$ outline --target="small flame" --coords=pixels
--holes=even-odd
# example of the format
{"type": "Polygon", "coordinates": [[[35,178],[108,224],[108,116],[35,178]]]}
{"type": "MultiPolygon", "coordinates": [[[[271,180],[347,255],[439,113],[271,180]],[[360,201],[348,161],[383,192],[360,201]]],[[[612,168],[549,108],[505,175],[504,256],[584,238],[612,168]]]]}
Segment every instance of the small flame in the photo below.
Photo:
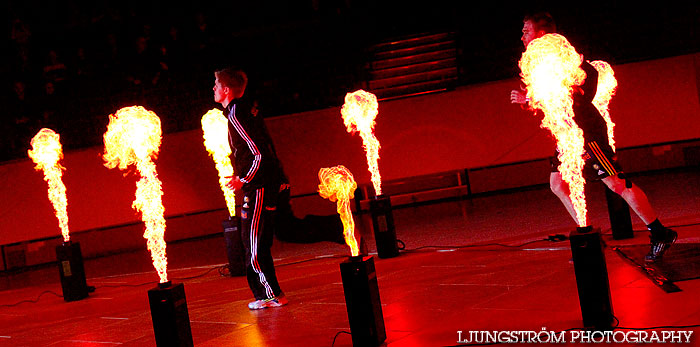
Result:
{"type": "Polygon", "coordinates": [[[146,227],[144,236],[147,240],[147,246],[151,253],[153,264],[159,275],[161,284],[167,282],[167,270],[166,245],[164,239],[165,224],[161,182],[158,178],[154,161],[157,156],[161,142],[161,125],[160,120],[156,114],[140,106],[133,106],[119,109],[115,115],[109,115],[110,120],[107,131],[104,135],[105,151],[103,156],[106,167],[111,168],[117,167],[121,170],[125,170],[131,165],[135,165],[141,177],[137,184],[136,197],[131,207],[141,212],[143,221],[146,227]]]}
{"type": "Polygon", "coordinates": [[[214,160],[219,177],[219,183],[224,195],[226,203],[230,216],[236,216],[236,211],[235,196],[233,190],[226,187],[227,177],[233,176],[234,170],[230,159],[231,149],[228,140],[228,121],[221,110],[217,109],[212,109],[205,114],[201,119],[205,147],[214,160]]]}
{"type": "Polygon", "coordinates": [[[376,195],[381,195],[381,178],[378,167],[379,151],[380,145],[374,134],[375,119],[378,113],[378,103],[375,95],[363,90],[359,90],[345,95],[345,102],[341,110],[341,113],[348,132],[352,133],[359,132],[363,142],[363,146],[366,152],[368,167],[371,174],[371,180],[373,184],[376,195]]]}
{"type": "Polygon", "coordinates": [[[358,244],[354,234],[355,225],[350,207],[350,199],[354,198],[354,192],[357,186],[353,176],[348,169],[341,165],[330,168],[321,168],[318,175],[320,180],[319,189],[320,196],[334,202],[337,201],[337,210],[340,216],[344,229],[344,235],[346,243],[350,248],[352,256],[357,256],[359,252],[358,244]]]}
{"type": "Polygon", "coordinates": [[[585,73],[581,68],[582,58],[563,36],[556,34],[548,34],[530,42],[519,63],[522,79],[527,87],[531,108],[543,110],[544,116],[541,126],[550,130],[557,142],[558,156],[561,162],[559,169],[563,179],[569,186],[571,200],[575,209],[579,226],[587,226],[585,192],[584,193],[585,182],[582,172],[585,162],[582,157],[584,153],[584,143],[583,132],[574,121],[572,92],[575,86],[582,84],[585,78],[585,73]]]}
{"type": "Polygon", "coordinates": [[[35,164],[35,170],[43,170],[44,174],[44,179],[48,184],[48,196],[54,208],[56,216],[58,220],[64,242],[69,242],[66,188],[62,180],[62,171],[66,169],[60,165],[59,161],[63,159],[62,146],[60,142],[60,136],[52,130],[47,128],[43,128],[35,135],[31,141],[32,150],[28,150],[28,154],[35,164]]]}
{"type": "Polygon", "coordinates": [[[609,113],[609,103],[615,93],[617,86],[617,81],[614,75],[614,71],[608,63],[603,61],[593,61],[589,63],[599,72],[598,81],[598,85],[596,94],[593,103],[606,121],[609,144],[614,151],[616,152],[614,136],[614,124],[609,113]]]}

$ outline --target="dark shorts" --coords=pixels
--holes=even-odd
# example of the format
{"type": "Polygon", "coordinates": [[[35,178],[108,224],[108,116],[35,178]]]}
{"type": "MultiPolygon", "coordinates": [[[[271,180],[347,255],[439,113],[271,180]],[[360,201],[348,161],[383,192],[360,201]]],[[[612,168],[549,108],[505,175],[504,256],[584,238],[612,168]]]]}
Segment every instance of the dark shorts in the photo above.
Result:
{"type": "MultiPolygon", "coordinates": [[[[596,141],[586,142],[584,156],[585,164],[583,171],[583,177],[587,180],[599,180],[622,173],[622,169],[616,160],[616,155],[608,144],[599,145],[596,141]]],[[[555,152],[555,156],[551,157],[550,160],[551,172],[558,172],[558,166],[561,164],[555,152]]]]}

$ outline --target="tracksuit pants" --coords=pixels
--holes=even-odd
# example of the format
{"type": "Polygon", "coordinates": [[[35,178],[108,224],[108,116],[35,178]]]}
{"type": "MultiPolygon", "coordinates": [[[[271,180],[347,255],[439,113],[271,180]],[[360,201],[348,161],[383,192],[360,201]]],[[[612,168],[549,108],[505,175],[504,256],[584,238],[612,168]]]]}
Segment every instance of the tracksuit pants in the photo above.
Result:
{"type": "Polygon", "coordinates": [[[245,193],[241,213],[241,239],[247,252],[245,262],[247,270],[247,280],[256,300],[268,299],[282,294],[275,272],[271,250],[273,241],[277,194],[279,193],[277,188],[262,187],[245,193]]]}

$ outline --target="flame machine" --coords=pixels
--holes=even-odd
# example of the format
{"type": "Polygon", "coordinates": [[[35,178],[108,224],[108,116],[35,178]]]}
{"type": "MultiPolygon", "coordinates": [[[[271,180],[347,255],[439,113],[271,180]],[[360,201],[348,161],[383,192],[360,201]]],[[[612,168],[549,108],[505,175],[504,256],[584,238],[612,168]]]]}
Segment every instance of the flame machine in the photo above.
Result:
{"type": "Polygon", "coordinates": [[[366,152],[367,161],[376,198],[370,201],[370,207],[374,230],[374,234],[379,257],[384,258],[399,256],[390,201],[388,197],[382,194],[381,183],[381,177],[378,166],[380,144],[373,132],[375,124],[375,119],[378,114],[378,101],[374,94],[361,90],[346,94],[344,104],[340,111],[348,132],[352,133],[359,132],[366,152]]]}
{"type": "Polygon", "coordinates": [[[359,247],[355,233],[355,225],[349,203],[350,199],[354,198],[354,191],[357,185],[351,172],[345,166],[340,165],[330,168],[321,168],[319,171],[319,195],[324,198],[337,202],[337,210],[342,221],[344,238],[351,251],[351,256],[355,256],[359,255],[359,247]]]}
{"type": "Polygon", "coordinates": [[[42,128],[31,140],[32,149],[28,151],[28,155],[36,165],[35,169],[43,171],[45,180],[48,184],[48,196],[54,208],[64,242],[56,247],[56,253],[59,266],[59,272],[63,294],[64,301],[73,301],[80,300],[88,296],[89,290],[86,281],[82,255],[79,243],[73,244],[70,240],[68,222],[66,188],[62,180],[62,176],[64,168],[59,162],[64,158],[59,134],[48,128],[42,128]]]}
{"type": "Polygon", "coordinates": [[[376,194],[381,196],[381,177],[378,166],[380,144],[374,133],[375,119],[378,114],[378,101],[374,94],[361,90],[354,91],[356,92],[346,94],[345,98],[345,102],[341,109],[341,114],[347,131],[351,133],[359,133],[362,139],[368,165],[368,169],[371,174],[371,180],[376,194]]]}
{"type": "Polygon", "coordinates": [[[47,128],[43,128],[31,139],[32,150],[28,150],[28,155],[36,165],[35,169],[43,171],[45,180],[48,184],[48,196],[54,208],[56,216],[58,220],[64,242],[68,242],[70,238],[68,224],[66,188],[62,180],[62,175],[65,168],[59,163],[63,158],[62,146],[60,142],[60,135],[47,128]]]}
{"type": "Polygon", "coordinates": [[[399,251],[397,243],[395,227],[390,199],[390,197],[385,195],[379,195],[370,200],[370,209],[377,251],[380,258],[389,258],[399,256],[399,251]]]}
{"type": "Polygon", "coordinates": [[[156,170],[156,166],[153,161],[159,152],[162,132],[160,120],[156,114],[140,106],[120,108],[114,115],[110,115],[110,120],[107,131],[104,135],[105,151],[103,157],[108,168],[118,167],[123,170],[135,165],[141,179],[137,182],[136,197],[131,207],[141,212],[141,217],[146,229],[144,233],[154,266],[160,278],[158,286],[148,292],[156,344],[160,346],[193,346],[184,288],[183,284],[172,284],[167,277],[167,268],[166,245],[164,238],[165,227],[164,208],[162,201],[163,191],[156,170]]]}
{"type": "Polygon", "coordinates": [[[203,116],[201,120],[204,142],[205,147],[215,163],[219,178],[219,184],[224,196],[229,214],[229,218],[222,222],[224,238],[228,261],[229,274],[232,276],[242,276],[246,274],[245,259],[245,250],[242,243],[240,232],[240,218],[236,216],[235,192],[226,186],[228,179],[234,175],[234,170],[230,158],[232,152],[228,140],[228,121],[221,110],[217,109],[211,109],[203,116]]]}
{"type": "Polygon", "coordinates": [[[64,300],[68,302],[80,300],[88,297],[89,290],[87,285],[80,245],[81,244],[68,241],[56,246],[56,253],[59,266],[60,277],[64,300]]]}
{"type": "Polygon", "coordinates": [[[320,168],[319,173],[319,194],[324,198],[337,202],[337,209],[343,223],[345,240],[350,249],[351,255],[348,259],[340,264],[340,268],[352,338],[353,346],[377,346],[385,340],[386,336],[373,257],[369,256],[359,256],[359,249],[357,240],[354,235],[354,223],[349,202],[354,196],[354,191],[357,186],[352,174],[345,166],[339,165],[331,168],[320,168]]]}
{"type": "Polygon", "coordinates": [[[120,109],[114,115],[110,115],[108,128],[104,135],[105,150],[103,156],[106,167],[111,168],[117,167],[121,170],[127,170],[130,166],[135,166],[140,178],[136,185],[135,199],[131,207],[141,212],[141,218],[145,225],[144,237],[147,241],[147,247],[150,251],[154,267],[158,273],[161,283],[167,282],[167,268],[166,245],[164,238],[165,227],[164,208],[162,201],[162,184],[156,172],[156,166],[153,160],[157,155],[160,149],[162,131],[160,120],[156,114],[140,106],[133,106],[120,109]]]}
{"type": "Polygon", "coordinates": [[[374,261],[373,256],[352,256],[340,264],[341,274],[352,339],[354,346],[378,346],[384,342],[386,335],[374,261]]]}
{"type": "Polygon", "coordinates": [[[240,217],[232,216],[230,218],[222,222],[224,239],[226,248],[227,256],[229,262],[228,267],[230,276],[246,276],[245,255],[245,249],[244,249],[241,237],[241,222],[240,217]]]}
{"type": "Polygon", "coordinates": [[[148,295],[153,326],[157,347],[179,347],[194,346],[193,342],[187,305],[185,294],[184,285],[181,283],[172,284],[169,280],[148,291],[148,295]]]}
{"type": "Polygon", "coordinates": [[[619,195],[615,193],[606,186],[604,187],[610,223],[612,231],[613,239],[618,240],[632,238],[634,237],[634,233],[631,220],[630,208],[626,201],[619,195]]]}
{"type": "Polygon", "coordinates": [[[598,330],[609,330],[613,321],[613,309],[610,294],[608,274],[599,230],[594,230],[591,226],[579,227],[570,234],[570,242],[581,310],[584,327],[592,327],[598,330]]]}
{"type": "Polygon", "coordinates": [[[556,139],[558,153],[558,157],[561,163],[558,168],[562,178],[569,186],[569,195],[575,211],[578,227],[588,226],[585,193],[585,181],[582,172],[585,162],[583,158],[585,141],[583,132],[574,121],[573,102],[572,96],[576,88],[584,82],[586,76],[585,72],[581,67],[582,57],[568,41],[565,37],[557,34],[547,34],[529,43],[519,62],[522,80],[527,88],[527,95],[530,100],[529,108],[542,110],[543,116],[541,127],[548,129],[556,139]]]}
{"type": "MultiPolygon", "coordinates": [[[[598,84],[596,94],[592,102],[606,122],[608,138],[608,142],[613,151],[616,151],[614,135],[614,129],[615,125],[611,117],[609,110],[609,104],[616,91],[617,83],[612,67],[607,62],[601,61],[593,61],[589,63],[598,71],[598,84]]],[[[630,208],[626,201],[612,191],[606,186],[605,193],[613,237],[615,240],[631,238],[634,238],[630,212],[630,208]]]]}

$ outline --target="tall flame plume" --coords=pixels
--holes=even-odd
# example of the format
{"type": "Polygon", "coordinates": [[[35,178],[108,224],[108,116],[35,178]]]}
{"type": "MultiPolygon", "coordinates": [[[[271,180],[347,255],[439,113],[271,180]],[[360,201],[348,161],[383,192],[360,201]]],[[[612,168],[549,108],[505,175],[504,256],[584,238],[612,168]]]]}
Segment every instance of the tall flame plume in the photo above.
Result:
{"type": "Polygon", "coordinates": [[[341,113],[348,132],[352,133],[359,132],[362,138],[372,182],[377,196],[382,194],[381,187],[381,177],[379,171],[378,164],[380,144],[373,133],[375,124],[375,119],[378,114],[378,101],[374,94],[361,90],[354,91],[356,92],[346,94],[345,98],[345,102],[341,109],[341,113]]]}
{"type": "Polygon", "coordinates": [[[226,187],[227,177],[233,176],[234,170],[230,159],[231,149],[228,140],[228,121],[221,110],[217,109],[212,109],[205,114],[201,120],[204,142],[205,147],[213,159],[219,176],[219,183],[224,195],[230,217],[236,215],[235,195],[233,190],[226,187]]]}
{"type": "Polygon", "coordinates": [[[319,186],[319,192],[320,196],[334,202],[337,202],[337,212],[339,213],[344,229],[344,237],[347,245],[350,247],[352,256],[357,256],[359,253],[358,243],[354,234],[355,226],[350,206],[350,199],[354,198],[354,192],[357,186],[353,176],[346,167],[341,165],[329,168],[321,168],[318,175],[320,183],[319,186]]]}
{"type": "Polygon", "coordinates": [[[583,132],[574,121],[573,104],[572,94],[574,87],[582,84],[585,78],[585,72],[581,68],[582,58],[563,36],[556,34],[548,34],[530,42],[519,63],[522,80],[527,87],[528,96],[531,108],[543,110],[544,116],[541,126],[549,130],[556,139],[559,159],[561,163],[558,169],[563,179],[569,186],[571,200],[575,209],[579,226],[587,226],[585,191],[585,181],[582,175],[582,170],[585,163],[582,157],[584,153],[584,143],[583,132]]]}
{"type": "Polygon", "coordinates": [[[147,240],[147,246],[151,253],[153,264],[159,275],[161,284],[167,282],[167,269],[166,246],[164,239],[165,226],[164,209],[162,202],[162,185],[157,175],[155,163],[153,161],[157,156],[161,142],[161,125],[160,120],[156,114],[140,106],[124,107],[111,116],[107,131],[104,135],[105,151],[103,156],[106,167],[111,168],[117,167],[121,170],[125,170],[130,166],[134,165],[140,175],[132,208],[141,212],[145,228],[144,236],[147,240]]]}
{"type": "Polygon", "coordinates": [[[44,175],[44,179],[48,184],[48,196],[54,208],[64,242],[68,242],[70,240],[68,224],[66,188],[62,180],[62,174],[65,168],[59,163],[63,158],[62,146],[60,142],[60,136],[52,130],[47,128],[43,128],[35,135],[31,141],[32,150],[28,150],[28,155],[36,165],[35,170],[43,170],[44,175]]]}
{"type": "Polygon", "coordinates": [[[616,151],[614,136],[614,127],[615,125],[611,118],[609,111],[609,104],[616,91],[617,85],[617,81],[614,75],[614,71],[608,63],[604,61],[593,61],[589,63],[599,72],[598,81],[598,85],[596,94],[592,102],[601,114],[605,120],[607,125],[607,131],[609,144],[614,151],[616,151]]]}

